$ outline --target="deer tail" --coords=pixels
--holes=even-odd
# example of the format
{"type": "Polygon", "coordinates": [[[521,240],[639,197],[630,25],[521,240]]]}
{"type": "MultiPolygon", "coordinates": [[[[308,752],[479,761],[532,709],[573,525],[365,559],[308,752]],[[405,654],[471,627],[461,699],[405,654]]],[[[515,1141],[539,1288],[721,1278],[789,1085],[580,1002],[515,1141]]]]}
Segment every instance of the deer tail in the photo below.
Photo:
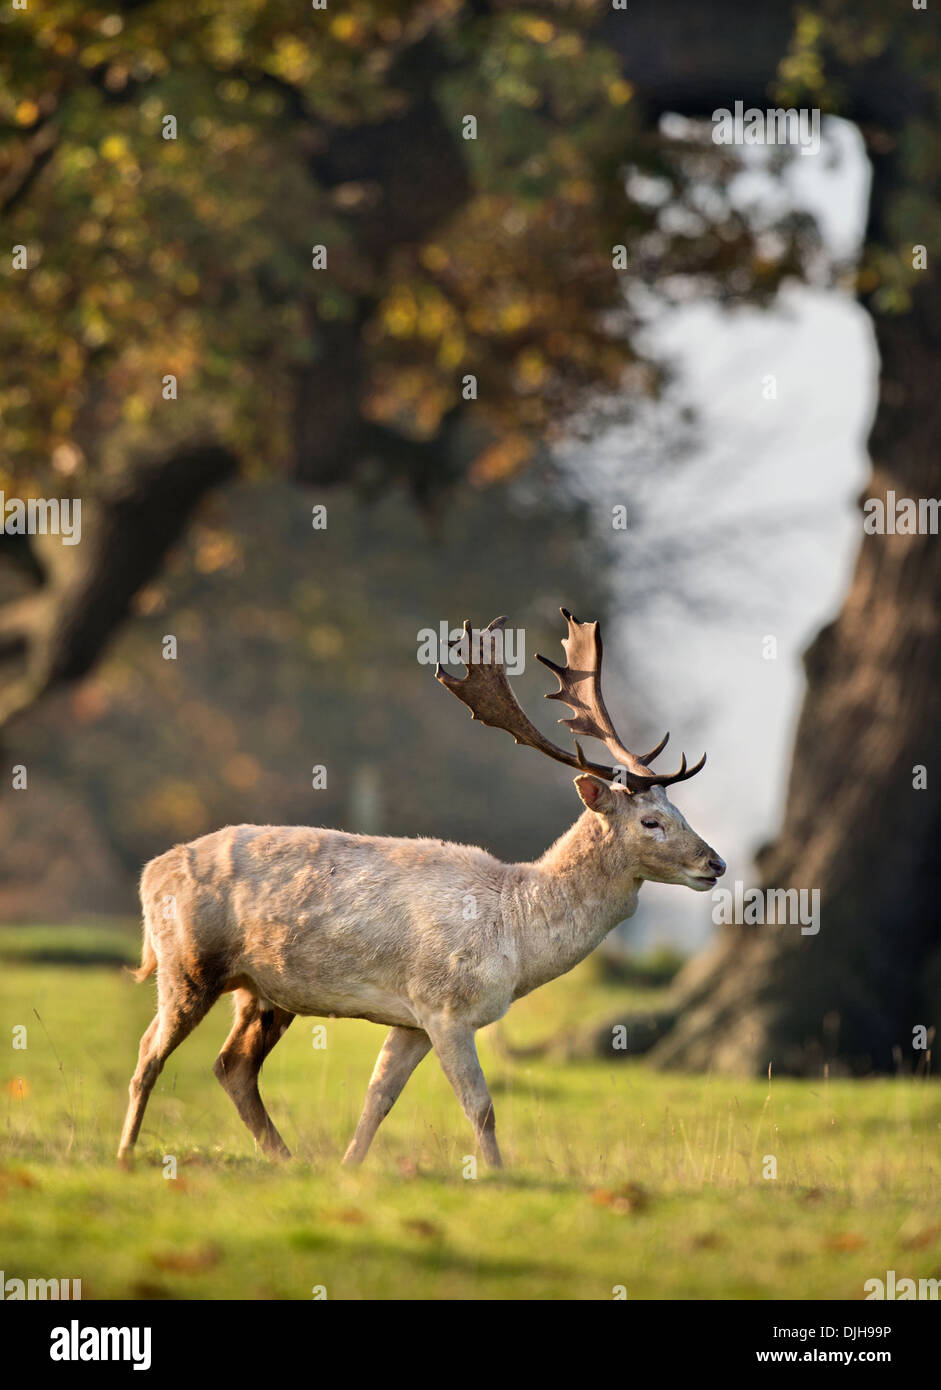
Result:
{"type": "Polygon", "coordinates": [[[158,960],[153,945],[146,915],[143,921],[141,966],[137,969],[132,969],[128,971],[137,982],[141,983],[152,975],[157,970],[158,960]]]}

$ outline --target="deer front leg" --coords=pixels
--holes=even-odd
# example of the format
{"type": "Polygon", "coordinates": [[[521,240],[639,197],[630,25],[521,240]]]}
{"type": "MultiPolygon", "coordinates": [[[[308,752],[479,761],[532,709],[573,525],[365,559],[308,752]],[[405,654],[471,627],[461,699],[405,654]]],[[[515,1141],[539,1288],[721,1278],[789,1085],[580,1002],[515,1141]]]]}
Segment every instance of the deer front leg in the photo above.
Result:
{"type": "Polygon", "coordinates": [[[486,1163],[495,1168],[502,1168],[503,1164],[495,1134],[495,1112],[487,1084],[480,1065],[476,1049],[474,1030],[465,1025],[456,1025],[449,1021],[427,1026],[429,1035],[444,1072],[473,1127],[486,1163]]]}
{"type": "Polygon", "coordinates": [[[354,1135],[343,1158],[343,1164],[354,1165],[362,1162],[382,1121],[388,1114],[415,1068],[431,1048],[431,1040],[423,1030],[395,1026],[390,1030],[381,1049],[371,1077],[362,1113],[354,1135]]]}

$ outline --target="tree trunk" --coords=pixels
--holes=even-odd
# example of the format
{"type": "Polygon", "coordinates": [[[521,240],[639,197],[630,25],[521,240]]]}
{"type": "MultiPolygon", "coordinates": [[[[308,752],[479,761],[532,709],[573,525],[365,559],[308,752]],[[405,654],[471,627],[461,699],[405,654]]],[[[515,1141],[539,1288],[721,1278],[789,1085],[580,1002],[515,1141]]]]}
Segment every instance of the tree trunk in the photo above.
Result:
{"type": "Polygon", "coordinates": [[[235,474],[236,457],[217,445],[191,445],[165,457],[131,466],[97,495],[82,497],[81,543],[68,547],[42,537],[2,537],[21,571],[30,576],[31,590],[0,605],[0,727],[28,709],[53,686],[82,676],[94,665],[110,637],[125,619],[136,592],[159,572],[168,553],[204,496],[235,474]]]}
{"type": "MultiPolygon", "coordinates": [[[[852,584],[840,616],[820,633],[804,657],[808,684],[797,735],[783,827],[776,842],[759,859],[760,887],[820,889],[820,934],[803,936],[799,926],[721,927],[718,945],[686,969],[677,984],[679,1012],[675,1026],[649,1055],[656,1065],[751,1072],[819,1073],[823,1063],[854,1073],[917,1065],[926,1052],[913,1049],[914,1029],[941,1024],[941,917],[938,912],[941,790],[941,686],[938,651],[941,598],[941,539],[937,534],[864,535],[852,584]],[[916,790],[915,768],[926,769],[927,786],[916,790]]],[[[931,498],[941,497],[941,291],[929,268],[907,315],[874,318],[882,369],[878,408],[869,443],[874,466],[866,497],[931,498]]],[[[898,189],[894,157],[875,157],[870,234],[898,189]]],[[[903,241],[920,241],[915,227],[903,241]]]]}

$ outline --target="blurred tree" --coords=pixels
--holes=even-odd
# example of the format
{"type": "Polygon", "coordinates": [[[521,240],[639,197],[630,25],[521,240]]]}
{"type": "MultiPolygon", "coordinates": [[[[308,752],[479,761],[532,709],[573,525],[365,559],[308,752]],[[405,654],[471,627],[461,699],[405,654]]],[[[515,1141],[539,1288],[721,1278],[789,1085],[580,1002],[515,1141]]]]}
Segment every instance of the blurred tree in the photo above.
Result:
{"type": "MultiPolygon", "coordinates": [[[[242,469],[252,476],[279,471],[317,488],[348,482],[368,491],[398,480],[426,507],[461,475],[482,484],[511,475],[543,449],[574,410],[605,392],[649,389],[654,377],[634,367],[630,312],[611,246],[635,243],[658,213],[626,198],[625,163],[650,166],[679,190],[694,177],[720,186],[732,157],[669,154],[645,131],[616,51],[596,30],[600,9],[563,3],[542,14],[502,5],[359,0],[319,10],[283,0],[185,4],[170,0],[94,5],[65,0],[54,8],[7,9],[0,18],[0,203],[12,256],[3,258],[0,339],[5,462],[0,484],[19,495],[80,495],[86,538],[73,549],[0,536],[12,562],[0,609],[0,724],[27,707],[44,691],[87,670],[206,492],[242,469]]],[[[752,227],[720,201],[721,238],[701,214],[694,230],[658,235],[658,273],[695,269],[737,295],[767,296],[796,262],[793,236],[782,237],[773,256],[757,253],[752,227]]]]}
{"type": "MultiPolygon", "coordinates": [[[[747,6],[735,0],[634,0],[626,7],[570,0],[526,11],[514,4],[361,0],[306,13],[286,2],[63,4],[3,13],[0,191],[10,246],[27,248],[28,271],[5,265],[0,337],[7,484],[29,493],[73,491],[86,501],[89,538],[81,559],[9,538],[13,569],[0,619],[0,650],[10,675],[0,694],[0,719],[18,712],[56,681],[85,671],[204,493],[235,470],[280,470],[318,487],[349,480],[366,489],[400,479],[425,506],[456,477],[497,480],[522,467],[568,418],[605,389],[636,391],[651,383],[633,358],[631,314],[610,248],[626,245],[628,278],[694,277],[726,296],[764,298],[801,265],[807,230],[793,223],[761,236],[721,195],[732,162],[721,148],[666,146],[654,129],[663,111],[708,117],[717,107],[801,98],[859,123],[873,167],[872,204],[858,294],[872,314],[883,366],[871,494],[937,495],[939,156],[939,22],[935,11],[871,0],[747,6]],[[668,194],[658,209],[630,200],[623,175],[631,165],[658,175],[668,194]],[[913,245],[929,247],[928,268],[915,269],[913,245]],[[163,399],[166,377],[177,378],[177,400],[163,399]]],[[[769,884],[790,876],[822,890],[826,919],[819,940],[766,931],[759,940],[733,937],[687,981],[684,1014],[657,1054],[675,1064],[799,1068],[838,1053],[856,1067],[884,1066],[918,1023],[937,1023],[941,985],[925,995],[936,955],[938,789],[929,773],[941,726],[933,652],[941,572],[932,536],[867,539],[844,613],[812,648],[785,828],[764,862],[769,884]],[[912,792],[912,765],[929,766],[928,789],[912,792]]]]}

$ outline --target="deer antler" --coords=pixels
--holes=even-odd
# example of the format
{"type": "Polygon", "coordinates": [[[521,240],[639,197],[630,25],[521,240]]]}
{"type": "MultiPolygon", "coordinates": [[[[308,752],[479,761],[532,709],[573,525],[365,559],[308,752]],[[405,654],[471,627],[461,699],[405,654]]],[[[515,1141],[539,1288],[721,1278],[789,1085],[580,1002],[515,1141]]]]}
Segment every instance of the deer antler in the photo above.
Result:
{"type": "Polygon", "coordinates": [[[664,748],[669,738],[669,731],[652,751],[644,755],[635,755],[624,746],[616,732],[604,702],[601,687],[601,672],[603,645],[598,622],[581,622],[563,607],[561,613],[568,623],[569,634],[562,641],[567,663],[564,668],[537,653],[537,659],[553,671],[559,682],[559,689],[544,698],[561,700],[575,712],[572,718],[559,720],[574,733],[595,738],[601,741],[618,761],[643,779],[646,785],[669,785],[695,775],[705,765],[705,754],[693,768],[688,769],[685,754],[681,754],[681,765],[676,773],[668,775],[647,774],[645,770],[664,748]]]}
{"type": "MultiPolygon", "coordinates": [[[[537,653],[537,658],[557,675],[561,689],[545,697],[562,700],[575,711],[571,719],[561,720],[574,734],[597,738],[620,761],[621,767],[610,767],[587,760],[576,737],[575,755],[555,745],[538,731],[521,708],[510,686],[503,661],[493,660],[492,639],[488,639],[490,661],[474,660],[469,620],[463,624],[466,674],[463,678],[453,677],[436,666],[435,678],[469,707],[473,718],[511,733],[517,743],[530,746],[565,765],[623,785],[633,792],[685,780],[703,768],[705,756],[693,767],[688,769],[684,753],[679,771],[669,776],[647,773],[647,765],[664,748],[669,734],[644,758],[633,754],[619,740],[603,701],[600,684],[602,645],[598,622],[582,624],[563,608],[570,632],[563,642],[568,665],[561,667],[537,653]]],[[[502,632],[506,617],[494,619],[484,633],[502,632]]]]}
{"type": "MultiPolygon", "coordinates": [[[[467,674],[462,678],[452,676],[437,665],[434,676],[471,710],[472,718],[511,733],[517,743],[533,747],[550,757],[585,772],[593,772],[607,780],[614,779],[617,770],[588,762],[576,741],[577,756],[560,748],[544,737],[528,718],[517,701],[507,679],[504,662],[495,660],[484,663],[474,660],[472,651],[466,649],[468,654],[465,663],[467,674]]],[[[503,615],[492,621],[483,632],[501,632],[507,620],[503,615]]],[[[469,644],[472,639],[469,620],[464,620],[463,637],[469,644]]]]}

